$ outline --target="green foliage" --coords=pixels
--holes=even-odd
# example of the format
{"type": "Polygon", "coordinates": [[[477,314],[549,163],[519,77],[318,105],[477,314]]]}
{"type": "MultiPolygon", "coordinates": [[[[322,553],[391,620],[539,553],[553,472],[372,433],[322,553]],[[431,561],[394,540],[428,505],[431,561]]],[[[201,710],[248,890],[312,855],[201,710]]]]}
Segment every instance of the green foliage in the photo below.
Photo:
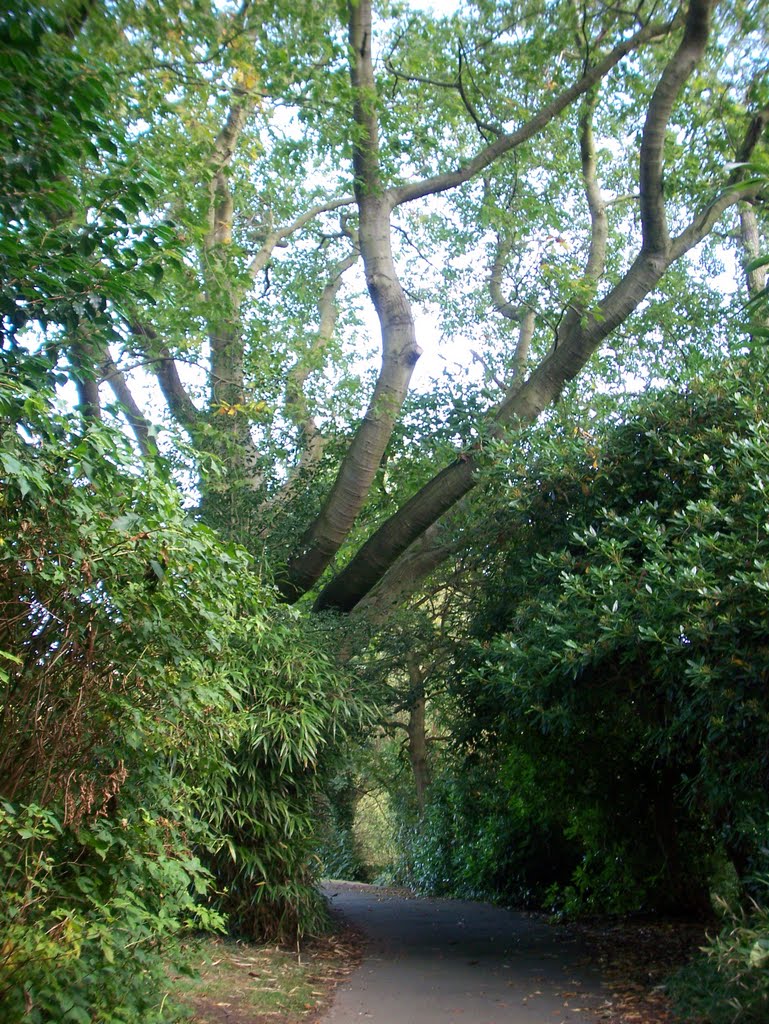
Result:
{"type": "Polygon", "coordinates": [[[229,667],[218,660],[215,630],[223,637],[233,612],[230,584],[246,566],[241,556],[224,551],[209,533],[186,522],[175,491],[149,463],[138,476],[126,441],[98,425],[86,430],[56,412],[48,394],[5,381],[0,392],[0,462],[4,474],[0,560],[2,731],[0,770],[3,782],[2,840],[4,887],[1,910],[4,942],[0,964],[0,997],[10,1020],[82,1021],[95,1014],[105,1021],[160,1020],[163,951],[182,926],[221,927],[221,917],[198,902],[211,882],[194,849],[214,842],[213,834],[195,816],[190,779],[201,772],[226,771],[217,748],[235,728],[229,667]]]}
{"type": "MultiPolygon", "coordinates": [[[[722,842],[744,876],[759,865],[767,778],[766,633],[762,612],[769,538],[766,527],[767,429],[762,382],[736,366],[730,384],[705,380],[683,395],[654,397],[627,423],[587,446],[583,461],[539,485],[540,506],[571,535],[566,545],[535,559],[513,603],[499,591],[512,630],[490,640],[480,677],[510,693],[513,713],[574,769],[578,792],[605,807],[601,823],[574,821],[588,849],[603,834],[604,862],[612,855],[606,836],[643,835],[647,828],[665,850],[662,863],[644,850],[651,881],[682,902],[697,898],[688,886],[699,875],[706,888],[709,853],[722,842]]],[[[626,842],[625,860],[633,864],[632,845],[626,842]]],[[[525,530],[538,533],[537,521],[525,530]]]]}
{"type": "Polygon", "coordinates": [[[48,393],[6,378],[0,389],[0,464],[3,474],[0,585],[2,843],[0,998],[9,1020],[58,1021],[160,1021],[165,958],[181,928],[221,928],[224,918],[210,898],[214,887],[235,924],[265,936],[305,931],[319,899],[312,889],[312,809],[321,755],[360,712],[335,668],[309,635],[302,635],[295,614],[277,615],[272,597],[245,552],[222,544],[210,530],[190,520],[181,507],[177,490],[154,462],[137,465],[126,439],[105,427],[60,414],[48,393]]]}
{"type": "MultiPolygon", "coordinates": [[[[279,564],[298,552],[335,479],[368,394],[358,285],[341,285],[340,268],[358,237],[354,207],[327,208],[351,192],[352,107],[345,38],[331,4],[236,5],[180,0],[81,5],[64,0],[0,15],[0,280],[2,533],[0,549],[3,847],[9,944],[2,948],[13,1012],[53,1019],[154,1017],[161,948],[189,921],[215,927],[223,911],[241,934],[293,937],[318,926],[313,874],[318,819],[329,823],[328,861],[357,870],[351,819],[360,791],[329,810],[337,782],[331,755],[372,716],[334,660],[332,631],[277,608],[253,560],[184,514],[162,467],[136,460],[119,436],[58,414],[40,385],[60,382],[65,360],[83,393],[94,394],[116,360],[128,385],[154,373],[185,440],[175,453],[198,484],[206,523],[279,564]]],[[[414,696],[405,657],[417,646],[440,662],[421,688],[431,701],[444,682],[468,605],[486,595],[446,702],[455,744],[442,761],[423,823],[413,792],[393,783],[409,875],[424,888],[611,910],[701,899],[714,863],[728,856],[743,875],[764,867],[767,760],[765,601],[769,560],[765,523],[766,437],[761,389],[748,379],[740,396],[708,383],[682,398],[658,397],[595,437],[561,429],[527,433],[502,473],[502,499],[487,518],[475,589],[447,628],[436,602],[388,645],[377,640],[378,672],[402,725],[414,696]]],[[[599,184],[609,206],[609,253],[602,283],[584,277],[590,234],[574,108],[467,186],[393,212],[395,258],[409,295],[461,343],[462,368],[405,407],[338,564],[436,470],[476,443],[492,456],[504,450],[479,423],[509,389],[519,324],[512,307],[536,311],[531,359],[550,351],[565,309],[589,308],[621,279],[638,242],[636,139],[673,39],[660,39],[619,66],[595,92],[599,184]],[[488,295],[490,267],[501,254],[503,306],[488,295]]],[[[663,19],[676,4],[643,4],[636,10],[482,3],[446,20],[394,7],[377,27],[381,178],[388,185],[464,165],[491,137],[517,129],[654,11],[663,19]]],[[[760,106],[753,50],[766,18],[739,15],[709,51],[671,119],[665,169],[667,210],[673,234],[718,191],[745,125],[745,102],[760,106]]],[[[721,256],[707,242],[613,337],[618,350],[596,360],[584,380],[622,387],[628,368],[649,378],[728,346],[722,301],[711,282],[721,256]]],[[[447,551],[486,498],[441,523],[447,551]]],[[[395,741],[375,752],[396,774],[409,767],[395,741]]]]}
{"type": "Polygon", "coordinates": [[[99,1019],[106,1022],[167,1021],[172,1012],[162,1008],[167,957],[174,955],[173,941],[182,927],[221,927],[221,919],[198,904],[195,898],[207,891],[211,879],[189,847],[190,840],[204,836],[182,805],[160,805],[158,788],[146,784],[140,794],[133,791],[138,779],[121,788],[120,819],[107,813],[75,826],[66,817],[28,803],[3,804],[0,814],[1,853],[4,888],[0,917],[4,936],[0,959],[0,1004],[8,1021],[77,1022],[99,1019]],[[149,804],[148,809],[137,804],[140,797],[149,804]]]}
{"type": "Polygon", "coordinates": [[[6,71],[0,86],[3,131],[0,135],[0,222],[3,232],[0,254],[0,337],[15,341],[17,333],[32,323],[44,329],[64,329],[71,339],[92,345],[97,338],[119,340],[115,314],[130,319],[139,300],[154,302],[153,294],[166,269],[176,264],[170,243],[175,240],[175,231],[167,222],[150,224],[144,215],[157,201],[160,182],[157,170],[139,155],[131,154],[125,125],[115,121],[115,98],[122,88],[117,76],[105,64],[76,52],[71,24],[33,6],[28,11],[7,12],[0,22],[0,58],[6,71]]]}
{"type": "Polygon", "coordinates": [[[325,780],[323,790],[324,798],[320,805],[316,831],[317,851],[323,876],[334,879],[365,880],[366,868],[353,830],[359,790],[355,761],[360,759],[363,744],[347,756],[325,780]]]}
{"type": "Polygon", "coordinates": [[[481,891],[506,899],[531,898],[567,910],[706,909],[715,867],[726,856],[743,879],[765,868],[769,709],[766,702],[767,650],[764,605],[769,538],[766,525],[767,423],[761,367],[736,363],[678,393],[655,392],[592,432],[553,422],[549,441],[538,431],[538,458],[533,462],[526,438],[513,456],[495,507],[489,504],[481,584],[485,598],[476,609],[473,640],[458,657],[450,713],[456,753],[440,770],[414,862],[420,884],[449,891],[481,891]],[[526,477],[517,476],[518,458],[527,465],[526,477]]]}
{"type": "Polygon", "coordinates": [[[351,692],[350,683],[323,650],[318,632],[307,625],[302,631],[298,614],[288,611],[271,619],[268,644],[258,628],[249,631],[240,653],[245,674],[239,687],[239,702],[244,722],[236,744],[225,751],[232,770],[220,785],[208,783],[201,797],[201,812],[227,839],[210,860],[219,886],[225,888],[217,904],[227,913],[231,930],[253,939],[265,935],[291,941],[307,933],[317,933],[325,920],[325,905],[317,889],[317,821],[323,801],[319,763],[326,748],[345,739],[371,715],[363,701],[351,692]]]}
{"type": "Polygon", "coordinates": [[[722,929],[705,950],[703,955],[672,978],[667,987],[682,1020],[703,1022],[709,1024],[763,1024],[769,1011],[769,908],[755,903],[747,912],[721,901],[720,909],[724,922],[722,929]]]}
{"type": "Polygon", "coordinates": [[[564,835],[565,817],[561,808],[540,786],[534,764],[526,753],[511,747],[504,752],[477,748],[466,757],[459,749],[435,763],[435,778],[423,821],[403,828],[399,836],[403,854],[399,869],[401,878],[421,891],[468,899],[485,899],[518,906],[541,906],[552,883],[569,875],[577,860],[577,849],[564,835]]]}

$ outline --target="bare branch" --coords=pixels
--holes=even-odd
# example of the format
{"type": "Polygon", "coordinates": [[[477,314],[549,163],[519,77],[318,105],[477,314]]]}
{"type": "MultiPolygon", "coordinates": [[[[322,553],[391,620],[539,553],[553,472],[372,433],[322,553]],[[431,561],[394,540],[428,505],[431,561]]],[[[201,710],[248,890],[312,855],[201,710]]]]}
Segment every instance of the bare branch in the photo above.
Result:
{"type": "Polygon", "coordinates": [[[769,109],[765,109],[754,115],[751,120],[737,155],[736,161],[738,165],[732,173],[728,184],[716,197],[691,223],[688,227],[671,241],[671,259],[676,259],[703,240],[727,209],[740,201],[749,201],[762,191],[763,183],[748,180],[741,184],[746,177],[746,172],[743,166],[751,157],[769,123],[769,109]]]}
{"type": "Polygon", "coordinates": [[[314,437],[317,433],[317,428],[310,414],[303,388],[313,368],[313,364],[318,364],[323,353],[332,339],[338,315],[336,298],[342,283],[344,273],[357,263],[361,255],[356,240],[354,246],[348,254],[334,266],[319,301],[319,327],[309,352],[288,371],[286,390],[286,416],[308,437],[314,437]]]}
{"type": "Polygon", "coordinates": [[[558,326],[557,343],[571,333],[587,307],[587,296],[593,292],[605,268],[609,227],[606,203],[602,197],[597,175],[597,160],[592,121],[598,93],[594,90],[584,98],[580,119],[580,152],[583,183],[590,219],[590,241],[588,255],[583,277],[586,292],[573,298],[568,311],[558,326]]]}
{"type": "Polygon", "coordinates": [[[209,167],[215,174],[229,165],[235,152],[239,138],[250,114],[254,110],[259,98],[254,94],[235,85],[232,94],[233,98],[225,123],[215,140],[209,160],[209,167]]]}
{"type": "Polygon", "coordinates": [[[513,359],[512,384],[516,388],[524,377],[528,361],[529,354],[534,332],[536,313],[534,308],[529,306],[524,311],[520,321],[519,335],[513,359]]]}
{"type": "Polygon", "coordinates": [[[500,389],[506,389],[506,385],[496,374],[494,370],[477,350],[471,348],[470,353],[474,362],[479,363],[483,368],[488,379],[492,380],[500,389]]]}
{"type": "MultiPolygon", "coordinates": [[[[323,352],[333,337],[338,312],[335,300],[342,283],[343,274],[359,260],[357,241],[353,239],[354,246],[350,253],[335,265],[319,301],[319,328],[308,356],[294,365],[288,372],[285,409],[287,416],[299,430],[302,442],[302,451],[298,462],[279,491],[260,506],[260,517],[271,517],[280,508],[286,505],[295,495],[298,487],[302,486],[307,474],[320,460],[326,443],[310,411],[303,391],[304,385],[312,370],[312,362],[319,363],[323,352]]],[[[269,525],[258,536],[267,537],[269,530],[269,525]]]]}
{"type": "Polygon", "coordinates": [[[150,430],[151,425],[149,421],[144,415],[134,398],[123,372],[114,361],[111,355],[107,353],[101,366],[102,381],[108,383],[123,410],[136,438],[141,453],[146,456],[150,454],[153,449],[150,430]]]}
{"type": "Polygon", "coordinates": [[[333,211],[352,204],[356,201],[353,196],[345,196],[316,205],[306,211],[289,224],[269,233],[258,253],[254,257],[248,269],[248,273],[253,280],[266,266],[275,248],[292,235],[299,231],[322,213],[333,211]]]}
{"type": "Polygon", "coordinates": [[[428,76],[417,75],[400,71],[394,64],[390,55],[383,62],[386,69],[394,78],[411,83],[429,85],[439,89],[456,90],[457,86],[456,79],[450,80],[434,79],[428,76]]]}
{"type": "Polygon", "coordinates": [[[491,124],[481,119],[465,88],[463,77],[464,66],[464,50],[460,41],[458,48],[458,73],[456,83],[456,87],[465,108],[482,136],[491,135],[496,138],[504,134],[501,128],[491,124]]]}
{"type": "Polygon", "coordinates": [[[518,322],[521,314],[521,308],[519,304],[514,304],[505,298],[502,289],[502,277],[507,265],[507,260],[513,247],[513,240],[511,235],[502,236],[498,233],[488,284],[493,309],[503,317],[514,322],[518,322]]]}
{"type": "Polygon", "coordinates": [[[179,377],[178,369],[173,358],[167,350],[161,347],[161,354],[153,360],[152,367],[162,393],[172,414],[183,427],[192,433],[202,424],[203,414],[197,409],[179,377]]]}
{"type": "Polygon", "coordinates": [[[683,85],[688,79],[703,54],[709,32],[712,0],[691,0],[687,14],[684,37],[673,59],[666,65],[648,108],[640,151],[640,205],[643,245],[646,252],[665,253],[668,247],[668,233],[663,184],[664,146],[666,131],[672,109],[683,85]]]}
{"type": "Polygon", "coordinates": [[[127,325],[132,334],[145,339],[150,343],[147,350],[147,358],[141,365],[147,366],[155,376],[161,391],[171,413],[185,429],[191,431],[202,422],[203,414],[197,409],[182,382],[174,359],[170,352],[159,340],[158,334],[153,326],[145,322],[133,321],[127,325]]]}
{"type": "Polygon", "coordinates": [[[453,171],[389,189],[385,195],[392,207],[430,195],[440,193],[456,187],[475,177],[501,156],[519,146],[533,137],[559,115],[574,101],[593,87],[628,54],[650,40],[669,34],[679,21],[675,19],[665,24],[651,23],[643,27],[629,39],[621,43],[591,68],[575,83],[564,90],[540,111],[514,132],[501,135],[465,164],[453,171]]]}

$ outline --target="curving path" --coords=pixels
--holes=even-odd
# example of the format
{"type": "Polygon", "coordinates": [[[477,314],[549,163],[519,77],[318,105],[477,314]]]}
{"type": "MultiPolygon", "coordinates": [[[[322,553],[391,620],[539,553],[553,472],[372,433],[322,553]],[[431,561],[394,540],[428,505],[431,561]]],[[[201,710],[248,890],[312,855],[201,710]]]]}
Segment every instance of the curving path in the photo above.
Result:
{"type": "Polygon", "coordinates": [[[481,903],[409,897],[394,891],[356,883],[330,882],[324,888],[334,911],[365,934],[364,960],[360,966],[339,989],[324,1024],[508,1024],[593,1024],[598,1018],[598,1010],[603,999],[599,977],[584,962],[575,941],[564,937],[538,918],[481,903]]]}

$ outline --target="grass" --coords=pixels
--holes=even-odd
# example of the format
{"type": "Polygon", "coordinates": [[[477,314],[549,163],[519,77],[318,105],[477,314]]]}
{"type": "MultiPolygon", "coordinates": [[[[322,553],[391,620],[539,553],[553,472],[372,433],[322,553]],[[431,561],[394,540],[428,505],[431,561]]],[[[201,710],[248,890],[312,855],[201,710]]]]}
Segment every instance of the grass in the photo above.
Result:
{"type": "Polygon", "coordinates": [[[171,998],[181,1003],[197,1024],[304,1024],[315,1019],[329,1004],[336,984],[350,972],[358,961],[356,942],[348,935],[320,939],[299,953],[272,946],[264,946],[215,938],[198,940],[186,950],[194,976],[173,975],[171,998]]]}

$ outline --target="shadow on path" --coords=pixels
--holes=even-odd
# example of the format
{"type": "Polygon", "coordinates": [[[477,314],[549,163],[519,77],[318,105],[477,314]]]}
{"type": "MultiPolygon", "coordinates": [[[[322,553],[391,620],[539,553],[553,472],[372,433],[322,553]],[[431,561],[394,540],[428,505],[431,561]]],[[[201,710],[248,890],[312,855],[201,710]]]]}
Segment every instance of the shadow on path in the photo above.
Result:
{"type": "Polygon", "coordinates": [[[539,918],[480,903],[410,897],[393,891],[356,883],[332,882],[323,887],[333,909],[365,935],[364,961],[338,990],[326,1024],[509,1024],[593,1024],[603,996],[599,977],[585,962],[575,939],[565,938],[539,918]]]}

